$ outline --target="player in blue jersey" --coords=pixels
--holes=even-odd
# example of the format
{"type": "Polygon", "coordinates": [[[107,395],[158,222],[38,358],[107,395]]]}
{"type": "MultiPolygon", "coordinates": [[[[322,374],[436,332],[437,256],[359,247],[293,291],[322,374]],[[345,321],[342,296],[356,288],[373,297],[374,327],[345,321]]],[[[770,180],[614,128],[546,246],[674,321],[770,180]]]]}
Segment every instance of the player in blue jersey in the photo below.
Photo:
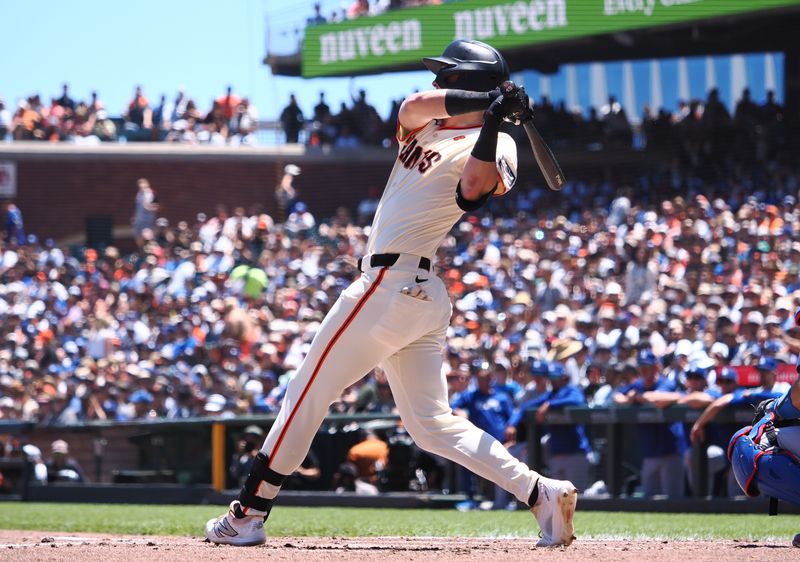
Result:
{"type": "MultiPolygon", "coordinates": [[[[660,494],[673,498],[678,498],[684,496],[684,473],[682,459],[682,454],[686,447],[685,434],[681,423],[647,423],[639,424],[640,448],[642,459],[641,478],[644,495],[650,497],[660,494]]],[[[677,391],[676,383],[659,374],[657,360],[652,351],[644,348],[638,355],[638,363],[640,367],[640,377],[631,383],[620,388],[614,396],[614,402],[619,405],[656,405],[660,393],[673,393],[677,391]]]]}

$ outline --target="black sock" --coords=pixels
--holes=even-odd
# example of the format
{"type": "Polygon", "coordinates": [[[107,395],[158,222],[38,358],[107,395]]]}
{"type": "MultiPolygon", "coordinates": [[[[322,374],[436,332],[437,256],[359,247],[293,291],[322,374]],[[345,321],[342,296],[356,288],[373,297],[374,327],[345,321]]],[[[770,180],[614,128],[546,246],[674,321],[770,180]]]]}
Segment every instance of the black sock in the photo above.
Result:
{"type": "Polygon", "coordinates": [[[531,493],[529,497],[528,502],[529,507],[533,508],[535,504],[538,499],[539,495],[539,491],[538,484],[539,480],[537,477],[537,480],[531,493]]]}

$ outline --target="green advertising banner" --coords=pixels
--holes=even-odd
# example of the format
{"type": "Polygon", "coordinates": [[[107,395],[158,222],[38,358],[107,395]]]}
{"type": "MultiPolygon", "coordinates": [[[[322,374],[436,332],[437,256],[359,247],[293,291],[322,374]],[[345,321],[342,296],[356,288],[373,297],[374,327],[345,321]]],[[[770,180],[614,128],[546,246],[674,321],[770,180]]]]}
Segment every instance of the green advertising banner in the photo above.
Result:
{"type": "Polygon", "coordinates": [[[305,34],[302,57],[302,76],[307,77],[333,76],[359,72],[380,72],[393,66],[420,60],[424,56],[438,55],[455,38],[482,40],[503,49],[711,18],[800,4],[799,0],[462,0],[440,5],[405,9],[343,22],[307,27],[305,34]]]}

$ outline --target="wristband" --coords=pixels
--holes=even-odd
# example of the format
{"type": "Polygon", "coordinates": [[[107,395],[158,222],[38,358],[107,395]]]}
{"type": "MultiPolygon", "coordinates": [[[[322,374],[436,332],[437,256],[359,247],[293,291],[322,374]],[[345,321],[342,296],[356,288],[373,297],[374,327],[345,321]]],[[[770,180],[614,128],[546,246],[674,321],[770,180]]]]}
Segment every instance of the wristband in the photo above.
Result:
{"type": "Polygon", "coordinates": [[[498,131],[499,133],[500,122],[489,116],[485,119],[478,138],[472,150],[471,155],[478,160],[486,162],[496,162],[497,141],[498,131]]]}
{"type": "Polygon", "coordinates": [[[476,92],[464,90],[447,89],[445,97],[445,110],[449,116],[455,116],[473,112],[486,110],[494,99],[499,95],[499,90],[495,90],[488,92],[476,92]]]}

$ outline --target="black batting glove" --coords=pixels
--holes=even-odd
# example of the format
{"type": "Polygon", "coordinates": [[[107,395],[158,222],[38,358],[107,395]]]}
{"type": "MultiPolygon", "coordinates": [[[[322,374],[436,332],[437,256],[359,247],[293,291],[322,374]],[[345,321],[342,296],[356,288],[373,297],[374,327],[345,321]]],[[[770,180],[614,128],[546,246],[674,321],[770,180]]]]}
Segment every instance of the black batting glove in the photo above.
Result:
{"type": "Polygon", "coordinates": [[[503,92],[503,119],[517,125],[532,118],[532,111],[530,99],[523,87],[517,86],[508,80],[501,85],[501,89],[503,92]]]}

